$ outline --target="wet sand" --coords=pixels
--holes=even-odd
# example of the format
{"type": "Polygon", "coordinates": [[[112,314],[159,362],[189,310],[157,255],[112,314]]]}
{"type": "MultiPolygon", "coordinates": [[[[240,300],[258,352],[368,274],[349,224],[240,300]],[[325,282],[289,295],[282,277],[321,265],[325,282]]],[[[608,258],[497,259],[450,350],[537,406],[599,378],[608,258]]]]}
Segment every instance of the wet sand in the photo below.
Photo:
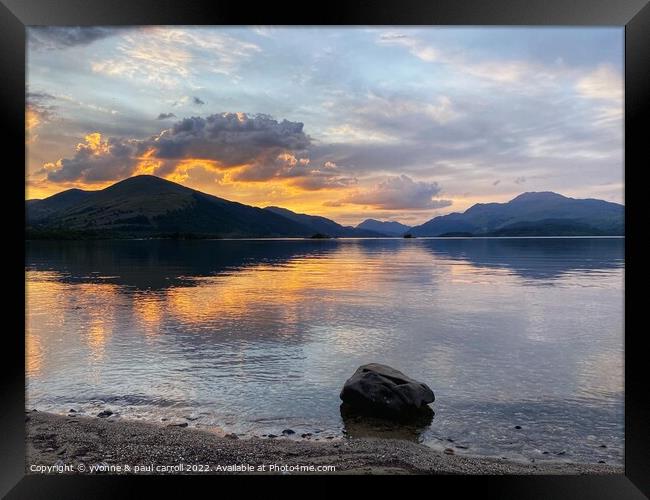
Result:
{"type": "MultiPolygon", "coordinates": [[[[86,474],[100,463],[106,470],[92,473],[213,473],[270,473],[375,474],[623,474],[623,467],[603,464],[569,464],[562,462],[521,463],[497,459],[443,454],[422,445],[399,439],[347,439],[317,442],[259,438],[240,439],[220,436],[208,430],[176,427],[111,418],[65,416],[42,412],[31,411],[26,414],[27,446],[27,473],[32,465],[47,466],[70,466],[62,473],[79,474],[79,464],[86,474]],[[176,466],[176,470],[154,470],[161,466],[176,466]],[[336,471],[323,471],[319,466],[334,466],[336,471]],[[130,471],[123,470],[125,465],[131,467],[130,471]],[[248,466],[249,470],[242,471],[242,466],[248,466]]],[[[50,469],[50,473],[59,473],[57,469],[50,469]]]]}

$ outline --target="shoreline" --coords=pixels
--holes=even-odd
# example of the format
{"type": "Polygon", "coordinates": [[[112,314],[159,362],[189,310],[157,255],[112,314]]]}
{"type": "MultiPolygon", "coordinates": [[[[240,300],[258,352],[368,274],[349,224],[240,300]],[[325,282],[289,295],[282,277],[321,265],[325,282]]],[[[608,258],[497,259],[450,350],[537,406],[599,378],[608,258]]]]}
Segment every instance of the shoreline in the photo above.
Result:
{"type": "Polygon", "coordinates": [[[67,416],[37,411],[26,411],[26,474],[41,472],[75,474],[85,473],[116,474],[261,474],[265,473],[350,474],[564,474],[574,475],[593,474],[623,474],[624,466],[543,461],[534,463],[525,463],[493,458],[443,454],[423,445],[399,439],[355,438],[324,442],[275,439],[221,437],[207,430],[163,425],[154,423],[95,417],[67,416]],[[105,471],[89,471],[99,464],[105,467],[105,471]],[[29,471],[31,466],[46,466],[41,469],[29,471]],[[322,470],[323,466],[335,467],[334,471],[322,470]],[[129,465],[130,471],[116,469],[129,465]],[[59,471],[60,465],[72,469],[59,471]]]}

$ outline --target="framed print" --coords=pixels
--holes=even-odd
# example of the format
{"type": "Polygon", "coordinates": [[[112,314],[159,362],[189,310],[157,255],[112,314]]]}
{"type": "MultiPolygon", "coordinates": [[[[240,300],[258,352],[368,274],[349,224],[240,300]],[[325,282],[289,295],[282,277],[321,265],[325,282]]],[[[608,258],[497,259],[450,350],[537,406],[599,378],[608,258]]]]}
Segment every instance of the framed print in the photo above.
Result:
{"type": "Polygon", "coordinates": [[[643,498],[650,490],[647,401],[640,334],[631,322],[639,217],[635,212],[647,104],[650,8],[644,0],[609,2],[347,2],[303,14],[284,6],[249,7],[232,2],[2,1],[3,129],[8,147],[6,195],[22,265],[12,265],[10,296],[21,297],[7,312],[19,325],[5,334],[3,437],[2,492],[10,498],[98,496],[109,487],[129,491],[146,476],[153,479],[289,481],[415,481],[462,490],[475,486],[497,498],[643,498]]]}

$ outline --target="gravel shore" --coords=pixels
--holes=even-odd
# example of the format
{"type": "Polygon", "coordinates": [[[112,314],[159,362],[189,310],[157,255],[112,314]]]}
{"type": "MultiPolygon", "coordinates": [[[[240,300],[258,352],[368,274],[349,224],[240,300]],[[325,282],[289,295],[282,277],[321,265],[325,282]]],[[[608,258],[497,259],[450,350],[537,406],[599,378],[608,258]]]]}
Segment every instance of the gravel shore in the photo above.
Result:
{"type": "Polygon", "coordinates": [[[572,464],[561,462],[522,463],[495,459],[442,454],[422,445],[398,439],[347,439],[322,442],[254,438],[240,439],[219,436],[207,430],[176,427],[111,418],[64,416],[43,412],[31,411],[26,414],[27,452],[27,472],[73,473],[88,473],[99,465],[104,468],[104,473],[298,473],[389,474],[623,474],[623,467],[603,464],[572,464]],[[336,471],[323,471],[319,466],[334,466],[336,471]],[[155,468],[169,466],[168,470],[155,468]],[[45,469],[57,465],[58,469],[45,469]],[[46,466],[38,470],[33,466],[46,466]]]}

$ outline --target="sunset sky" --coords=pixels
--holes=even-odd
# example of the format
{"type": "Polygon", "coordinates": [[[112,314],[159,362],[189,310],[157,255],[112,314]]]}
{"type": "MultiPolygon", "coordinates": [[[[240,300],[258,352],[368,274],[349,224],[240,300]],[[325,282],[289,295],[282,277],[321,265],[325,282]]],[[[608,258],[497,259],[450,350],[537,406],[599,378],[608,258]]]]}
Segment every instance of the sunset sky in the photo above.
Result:
{"type": "Polygon", "coordinates": [[[220,197],[257,206],[278,205],[300,212],[327,216],[345,224],[355,224],[369,217],[412,225],[449,212],[462,211],[477,202],[506,201],[525,191],[555,191],[568,196],[623,202],[623,28],[269,28],[163,27],[121,28],[28,28],[26,198],[42,198],[70,188],[99,189],[132,175],[153,174],[220,197]]]}

